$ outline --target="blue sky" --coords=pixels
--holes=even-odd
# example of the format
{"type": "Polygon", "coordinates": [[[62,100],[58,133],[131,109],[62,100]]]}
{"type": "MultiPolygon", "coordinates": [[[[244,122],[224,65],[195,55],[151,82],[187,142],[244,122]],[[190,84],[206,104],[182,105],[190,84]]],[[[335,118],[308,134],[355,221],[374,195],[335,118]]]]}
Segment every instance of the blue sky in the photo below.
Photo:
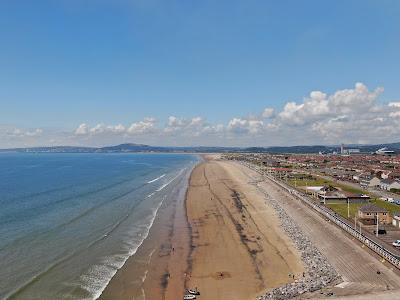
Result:
{"type": "MultiPolygon", "coordinates": [[[[264,129],[269,123],[283,129],[280,114],[288,102],[303,103],[312,91],[321,91],[330,95],[345,89],[355,89],[356,82],[361,82],[371,91],[383,86],[373,105],[382,105],[400,100],[400,1],[394,1],[127,1],[5,1],[0,1],[0,124],[4,137],[0,146],[36,145],[46,143],[93,144],[97,145],[122,141],[141,141],[162,144],[186,144],[181,138],[190,135],[189,144],[204,144],[221,142],[220,136],[198,133],[206,127],[215,128],[219,125],[227,144],[290,144],[291,138],[279,139],[264,129]],[[121,129],[117,135],[105,130],[96,136],[75,139],[71,136],[80,125],[85,124],[87,133],[98,124],[106,128],[122,124],[125,129],[150,119],[154,123],[151,129],[131,136],[121,129]],[[263,129],[249,139],[243,138],[243,133],[249,133],[252,129],[227,130],[234,118],[247,121],[261,120],[263,129]],[[184,127],[197,117],[202,118],[202,127],[184,134],[174,131],[174,137],[165,137],[173,116],[184,127]],[[275,109],[268,122],[259,117],[265,108],[275,109]],[[14,137],[10,130],[22,132],[20,137],[14,137]],[[38,129],[40,134],[23,136],[38,129]],[[63,134],[69,138],[58,139],[63,134]]],[[[305,124],[311,133],[298,141],[308,143],[333,143],[322,135],[315,137],[314,123],[305,124]]],[[[359,134],[349,137],[337,135],[337,140],[367,141],[359,134]]],[[[389,133],[383,137],[387,140],[396,139],[397,133],[389,133]]]]}

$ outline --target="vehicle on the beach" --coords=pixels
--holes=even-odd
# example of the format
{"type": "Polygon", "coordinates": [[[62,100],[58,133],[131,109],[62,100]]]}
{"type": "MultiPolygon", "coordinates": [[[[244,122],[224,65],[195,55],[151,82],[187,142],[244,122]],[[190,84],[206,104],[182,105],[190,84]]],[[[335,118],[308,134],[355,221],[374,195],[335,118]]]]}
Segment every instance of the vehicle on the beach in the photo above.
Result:
{"type": "Polygon", "coordinates": [[[184,295],[183,299],[185,300],[196,299],[196,295],[189,294],[185,294],[187,295],[184,295]]]}
{"type": "Polygon", "coordinates": [[[393,242],[392,245],[395,247],[400,247],[400,240],[397,240],[393,242]]]}
{"type": "Polygon", "coordinates": [[[200,295],[200,293],[197,289],[193,290],[194,289],[188,289],[187,292],[188,294],[195,295],[200,295]]]}

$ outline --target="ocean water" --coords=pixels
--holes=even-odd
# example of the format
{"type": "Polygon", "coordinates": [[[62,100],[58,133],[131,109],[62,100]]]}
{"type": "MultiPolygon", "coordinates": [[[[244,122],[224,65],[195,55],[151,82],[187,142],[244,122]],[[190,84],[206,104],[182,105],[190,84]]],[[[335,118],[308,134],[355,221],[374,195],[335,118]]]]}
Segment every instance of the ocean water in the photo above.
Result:
{"type": "Polygon", "coordinates": [[[179,154],[67,154],[1,153],[0,158],[0,299],[96,299],[115,273],[138,248],[147,236],[150,228],[163,202],[173,189],[186,184],[188,174],[199,159],[195,156],[179,154]]]}

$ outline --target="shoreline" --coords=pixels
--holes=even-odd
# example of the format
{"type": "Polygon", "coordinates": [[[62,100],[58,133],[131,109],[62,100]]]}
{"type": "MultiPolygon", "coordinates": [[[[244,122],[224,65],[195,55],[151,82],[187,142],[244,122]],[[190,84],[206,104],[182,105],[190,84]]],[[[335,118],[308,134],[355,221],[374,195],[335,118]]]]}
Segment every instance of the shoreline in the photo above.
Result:
{"type": "MultiPolygon", "coordinates": [[[[166,285],[170,284],[173,278],[169,265],[170,258],[174,255],[184,251],[189,248],[189,241],[185,241],[189,235],[184,232],[187,227],[185,215],[183,212],[183,205],[185,201],[188,185],[188,181],[193,169],[198,163],[192,166],[180,177],[178,182],[170,192],[165,196],[166,198],[160,208],[147,237],[136,251],[116,273],[103,291],[98,299],[156,299],[165,299],[166,293],[166,285]],[[180,244],[179,248],[174,244],[180,244]]],[[[183,293],[184,286],[182,285],[179,295],[183,293]]]]}

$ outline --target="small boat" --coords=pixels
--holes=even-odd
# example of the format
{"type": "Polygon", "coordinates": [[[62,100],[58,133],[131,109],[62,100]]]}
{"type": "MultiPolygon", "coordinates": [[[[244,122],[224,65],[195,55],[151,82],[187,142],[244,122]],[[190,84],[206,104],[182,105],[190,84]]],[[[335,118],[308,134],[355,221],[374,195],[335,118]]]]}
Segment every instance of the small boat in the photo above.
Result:
{"type": "Polygon", "coordinates": [[[184,295],[183,299],[186,300],[196,299],[196,296],[192,294],[187,294],[185,295],[184,295]]]}
{"type": "Polygon", "coordinates": [[[197,289],[193,290],[194,289],[188,289],[187,292],[188,294],[195,295],[200,295],[200,293],[197,289]]]}

